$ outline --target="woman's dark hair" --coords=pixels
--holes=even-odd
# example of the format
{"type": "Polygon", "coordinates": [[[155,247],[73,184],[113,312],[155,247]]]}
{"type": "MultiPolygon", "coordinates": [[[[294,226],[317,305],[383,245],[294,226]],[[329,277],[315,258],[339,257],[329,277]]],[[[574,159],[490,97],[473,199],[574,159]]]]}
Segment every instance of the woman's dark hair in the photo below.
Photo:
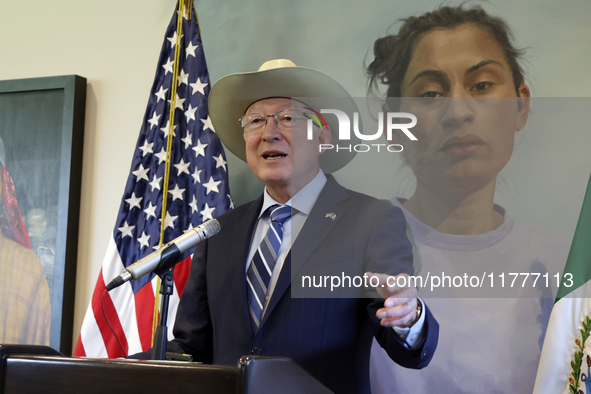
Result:
{"type": "Polygon", "coordinates": [[[424,33],[437,29],[452,29],[467,23],[471,23],[489,33],[502,50],[512,72],[513,80],[517,94],[520,86],[524,81],[523,71],[518,61],[525,51],[515,48],[512,42],[512,35],[509,27],[501,18],[490,16],[481,7],[465,8],[461,5],[456,7],[443,6],[431,12],[418,16],[414,16],[401,20],[403,24],[396,35],[390,35],[377,39],[374,44],[374,59],[367,68],[367,73],[370,78],[368,92],[370,96],[380,83],[388,85],[386,97],[401,97],[401,85],[404,78],[414,49],[424,33]]]}

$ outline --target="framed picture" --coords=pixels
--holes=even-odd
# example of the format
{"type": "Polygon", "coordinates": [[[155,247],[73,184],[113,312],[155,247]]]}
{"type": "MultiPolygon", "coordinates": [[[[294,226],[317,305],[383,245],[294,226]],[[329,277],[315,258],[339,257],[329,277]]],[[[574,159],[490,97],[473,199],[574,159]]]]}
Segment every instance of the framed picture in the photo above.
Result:
{"type": "Polygon", "coordinates": [[[0,270],[7,279],[0,279],[0,324],[7,331],[21,332],[21,337],[11,336],[0,328],[0,342],[47,344],[65,354],[71,354],[79,216],[86,89],[86,79],[77,75],[0,81],[0,160],[2,188],[0,195],[0,270]]]}

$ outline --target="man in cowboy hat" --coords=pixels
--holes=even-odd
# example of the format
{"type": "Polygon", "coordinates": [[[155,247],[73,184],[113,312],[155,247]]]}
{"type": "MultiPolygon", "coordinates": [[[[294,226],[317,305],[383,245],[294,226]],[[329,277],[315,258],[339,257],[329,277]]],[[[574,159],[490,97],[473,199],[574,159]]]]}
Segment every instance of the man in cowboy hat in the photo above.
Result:
{"type": "Polygon", "coordinates": [[[336,126],[331,118],[316,123],[310,136],[305,132],[308,121],[318,115],[316,97],[345,97],[345,111],[357,108],[344,88],[328,76],[315,70],[299,67],[286,59],[266,62],[257,72],[229,75],[217,82],[211,90],[209,101],[210,114],[217,133],[226,147],[248,164],[254,173],[266,185],[262,197],[218,217],[222,230],[220,234],[198,245],[194,255],[191,272],[180,303],[174,330],[176,339],[169,345],[171,350],[191,354],[203,362],[234,365],[243,354],[290,357],[334,392],[369,393],[369,352],[373,333],[395,362],[410,368],[422,368],[430,361],[437,343],[438,325],[428,310],[416,297],[416,289],[384,286],[386,275],[377,275],[379,298],[294,298],[290,293],[299,282],[292,279],[304,272],[322,275],[332,271],[360,277],[367,271],[404,275],[413,273],[411,245],[406,236],[406,224],[401,211],[388,203],[342,188],[329,173],[337,170],[352,160],[353,152],[320,151],[320,144],[329,144],[336,126]],[[301,102],[290,97],[306,97],[301,102]]]}

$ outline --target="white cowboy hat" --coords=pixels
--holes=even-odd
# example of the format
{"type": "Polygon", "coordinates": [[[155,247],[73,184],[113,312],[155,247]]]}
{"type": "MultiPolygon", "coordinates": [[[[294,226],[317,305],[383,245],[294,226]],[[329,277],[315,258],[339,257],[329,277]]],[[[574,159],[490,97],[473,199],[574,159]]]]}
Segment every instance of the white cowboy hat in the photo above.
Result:
{"type": "MultiPolygon", "coordinates": [[[[358,111],[356,104],[345,89],[337,82],[324,73],[308,68],[296,66],[292,61],[285,59],[277,59],[265,62],[256,72],[237,73],[223,77],[214,84],[209,96],[209,112],[216,132],[225,146],[240,159],[246,161],[245,143],[239,119],[243,116],[250,105],[262,99],[282,97],[299,99],[316,111],[323,109],[338,109],[348,114],[352,120],[352,113],[358,111]]],[[[354,149],[339,149],[329,149],[320,156],[320,166],[325,173],[332,173],[345,166],[356,155],[354,149]]],[[[336,115],[326,114],[324,118],[332,131],[332,144],[336,146],[339,127],[336,115]]],[[[360,142],[353,134],[352,140],[347,140],[347,147],[360,142]]]]}

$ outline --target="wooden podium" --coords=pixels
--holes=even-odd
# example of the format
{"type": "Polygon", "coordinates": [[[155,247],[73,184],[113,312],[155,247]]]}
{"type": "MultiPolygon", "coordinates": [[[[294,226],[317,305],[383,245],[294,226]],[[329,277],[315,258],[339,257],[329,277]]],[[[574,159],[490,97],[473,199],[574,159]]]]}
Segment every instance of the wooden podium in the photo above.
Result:
{"type": "Polygon", "coordinates": [[[245,356],[240,359],[237,367],[180,362],[94,359],[65,357],[53,349],[45,346],[23,345],[0,345],[0,394],[53,393],[59,394],[78,393],[166,393],[173,392],[231,394],[267,394],[276,393],[287,394],[296,393],[327,394],[332,392],[288,358],[275,358],[255,356],[245,356]]]}

